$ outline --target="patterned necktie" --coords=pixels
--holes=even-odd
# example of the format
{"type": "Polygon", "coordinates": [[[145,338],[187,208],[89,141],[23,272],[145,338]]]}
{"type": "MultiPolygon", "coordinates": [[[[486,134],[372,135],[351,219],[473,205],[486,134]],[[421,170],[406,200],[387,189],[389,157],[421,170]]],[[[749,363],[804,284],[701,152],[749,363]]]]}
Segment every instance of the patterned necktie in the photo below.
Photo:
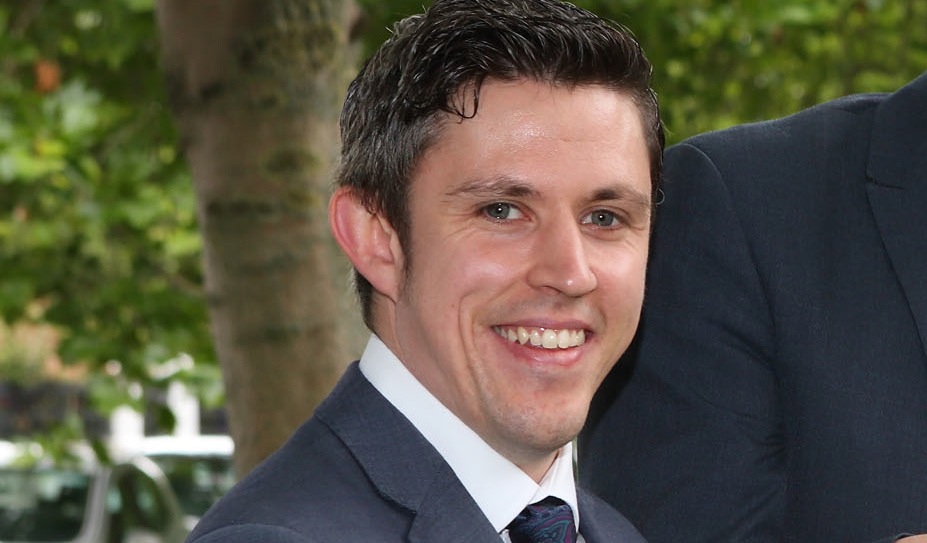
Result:
{"type": "Polygon", "coordinates": [[[527,506],[509,525],[509,537],[513,543],[575,543],[577,538],[573,515],[571,507],[558,498],[548,497],[541,501],[527,506]]]}

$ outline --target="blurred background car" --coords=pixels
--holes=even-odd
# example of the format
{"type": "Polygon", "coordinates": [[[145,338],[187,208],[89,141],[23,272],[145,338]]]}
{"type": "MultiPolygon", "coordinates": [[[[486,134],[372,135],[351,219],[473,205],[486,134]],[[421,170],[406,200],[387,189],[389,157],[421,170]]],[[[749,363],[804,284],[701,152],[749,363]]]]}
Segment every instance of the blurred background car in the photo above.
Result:
{"type": "Polygon", "coordinates": [[[153,461],[143,456],[130,457],[105,465],[97,461],[91,449],[84,445],[73,447],[74,455],[66,462],[51,463],[37,445],[2,441],[0,445],[0,542],[142,543],[181,543],[187,535],[183,514],[165,475],[153,461]]]}
{"type": "Polygon", "coordinates": [[[236,480],[232,461],[234,449],[233,440],[227,435],[215,434],[213,435],[169,435],[149,436],[144,438],[141,450],[143,454],[158,464],[170,482],[186,517],[187,528],[191,529],[203,514],[223,495],[233,486],[236,480]]]}

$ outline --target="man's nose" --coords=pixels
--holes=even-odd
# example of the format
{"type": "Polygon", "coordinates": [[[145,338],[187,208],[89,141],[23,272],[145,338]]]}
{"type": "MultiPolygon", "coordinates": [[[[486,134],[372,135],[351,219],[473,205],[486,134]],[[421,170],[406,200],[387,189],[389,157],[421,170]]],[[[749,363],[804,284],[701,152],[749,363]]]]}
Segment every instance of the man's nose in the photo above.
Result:
{"type": "Polygon", "coordinates": [[[590,264],[588,249],[579,225],[574,223],[568,226],[560,225],[556,226],[552,225],[541,233],[536,241],[534,254],[530,257],[533,261],[528,276],[529,283],[535,288],[548,288],[572,297],[583,296],[597,287],[597,278],[590,264]]]}

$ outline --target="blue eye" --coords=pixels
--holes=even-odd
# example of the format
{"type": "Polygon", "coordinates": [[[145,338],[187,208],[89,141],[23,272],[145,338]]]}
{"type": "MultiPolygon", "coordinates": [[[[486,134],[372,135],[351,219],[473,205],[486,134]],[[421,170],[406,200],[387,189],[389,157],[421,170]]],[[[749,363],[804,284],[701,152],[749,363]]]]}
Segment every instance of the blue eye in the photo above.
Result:
{"type": "Polygon", "coordinates": [[[508,220],[521,217],[521,214],[519,210],[511,204],[503,202],[495,202],[484,207],[483,209],[485,214],[489,217],[496,220],[508,220]]]}
{"type": "Polygon", "coordinates": [[[598,227],[610,228],[615,226],[620,222],[613,212],[605,210],[597,210],[584,217],[583,224],[591,224],[598,227]]]}

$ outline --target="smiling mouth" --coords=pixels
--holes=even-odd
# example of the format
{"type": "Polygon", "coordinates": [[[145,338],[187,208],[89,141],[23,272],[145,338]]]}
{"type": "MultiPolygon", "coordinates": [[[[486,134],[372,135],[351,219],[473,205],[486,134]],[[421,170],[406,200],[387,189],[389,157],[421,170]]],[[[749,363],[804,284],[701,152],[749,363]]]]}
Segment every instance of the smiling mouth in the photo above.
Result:
{"type": "Polygon", "coordinates": [[[501,337],[511,342],[547,349],[564,349],[581,346],[585,343],[585,333],[584,329],[574,330],[566,329],[560,330],[530,327],[512,327],[494,326],[493,330],[501,337]]]}

